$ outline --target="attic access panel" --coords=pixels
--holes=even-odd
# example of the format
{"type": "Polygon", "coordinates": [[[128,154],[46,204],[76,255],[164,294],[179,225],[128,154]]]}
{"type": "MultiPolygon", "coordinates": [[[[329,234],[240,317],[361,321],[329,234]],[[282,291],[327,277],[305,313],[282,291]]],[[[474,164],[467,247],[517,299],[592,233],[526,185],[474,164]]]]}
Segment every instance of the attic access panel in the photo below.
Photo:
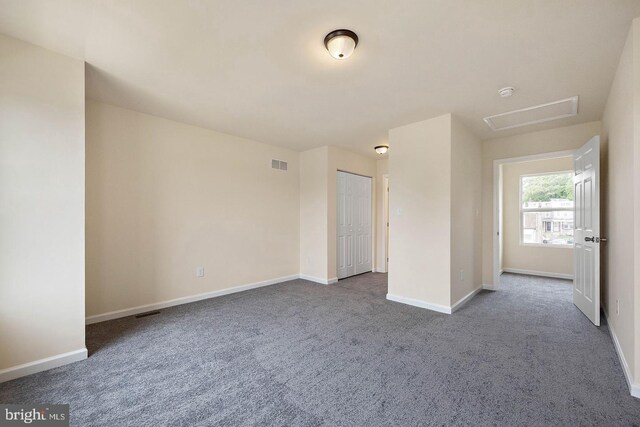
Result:
{"type": "Polygon", "coordinates": [[[575,96],[561,100],[499,114],[483,118],[484,122],[494,131],[504,130],[556,120],[577,115],[578,107],[578,96],[575,96]]]}

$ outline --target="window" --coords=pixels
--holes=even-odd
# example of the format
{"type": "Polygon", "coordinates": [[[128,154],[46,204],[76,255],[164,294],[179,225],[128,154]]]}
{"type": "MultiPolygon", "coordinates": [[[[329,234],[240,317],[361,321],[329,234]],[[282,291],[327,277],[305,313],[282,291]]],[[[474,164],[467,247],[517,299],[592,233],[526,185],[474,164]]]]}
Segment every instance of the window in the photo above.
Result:
{"type": "Polygon", "coordinates": [[[572,172],[555,172],[547,174],[521,176],[520,185],[521,243],[525,245],[564,246],[573,246],[573,210],[574,202],[572,172]]]}

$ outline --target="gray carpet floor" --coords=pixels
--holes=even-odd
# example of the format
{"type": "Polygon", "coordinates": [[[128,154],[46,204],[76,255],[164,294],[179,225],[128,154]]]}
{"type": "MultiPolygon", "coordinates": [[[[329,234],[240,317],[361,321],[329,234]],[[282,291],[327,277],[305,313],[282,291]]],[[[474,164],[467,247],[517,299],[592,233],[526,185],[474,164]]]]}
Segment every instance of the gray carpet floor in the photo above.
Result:
{"type": "Polygon", "coordinates": [[[325,286],[298,280],[163,310],[159,315],[139,319],[127,318],[87,326],[88,360],[1,384],[0,403],[70,403],[72,425],[129,426],[155,425],[342,425],[346,426],[407,425],[640,425],[640,400],[631,398],[606,325],[596,328],[572,305],[570,282],[505,274],[500,292],[483,291],[454,315],[446,315],[385,300],[387,275],[370,273],[325,286]]]}

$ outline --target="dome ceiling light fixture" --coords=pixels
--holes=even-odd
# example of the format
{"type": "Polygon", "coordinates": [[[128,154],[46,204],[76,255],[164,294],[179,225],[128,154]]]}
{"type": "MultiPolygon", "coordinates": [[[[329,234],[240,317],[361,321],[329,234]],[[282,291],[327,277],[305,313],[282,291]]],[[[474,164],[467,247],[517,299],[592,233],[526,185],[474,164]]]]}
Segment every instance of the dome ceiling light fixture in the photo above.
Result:
{"type": "Polygon", "coordinates": [[[339,29],[333,31],[326,35],[324,42],[325,47],[333,58],[340,60],[348,58],[354,51],[358,43],[358,36],[353,31],[345,29],[339,29]]]}
{"type": "Polygon", "coordinates": [[[374,148],[377,154],[384,154],[388,152],[389,146],[385,144],[386,145],[379,145],[375,147],[374,148]]]}

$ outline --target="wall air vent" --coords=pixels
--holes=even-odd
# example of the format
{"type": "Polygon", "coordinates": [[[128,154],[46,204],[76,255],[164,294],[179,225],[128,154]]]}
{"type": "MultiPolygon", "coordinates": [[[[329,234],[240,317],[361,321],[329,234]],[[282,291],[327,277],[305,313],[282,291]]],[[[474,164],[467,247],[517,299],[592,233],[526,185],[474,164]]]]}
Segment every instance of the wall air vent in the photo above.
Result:
{"type": "Polygon", "coordinates": [[[135,318],[141,318],[150,316],[160,314],[160,311],[158,310],[154,310],[156,311],[152,311],[135,315],[135,318]]]}
{"type": "Polygon", "coordinates": [[[484,122],[494,131],[498,131],[547,122],[577,115],[578,109],[578,96],[535,106],[495,115],[483,118],[484,122]]]}
{"type": "Polygon", "coordinates": [[[284,161],[275,159],[272,159],[271,167],[274,169],[278,169],[280,170],[287,171],[288,169],[288,163],[284,161]]]}

